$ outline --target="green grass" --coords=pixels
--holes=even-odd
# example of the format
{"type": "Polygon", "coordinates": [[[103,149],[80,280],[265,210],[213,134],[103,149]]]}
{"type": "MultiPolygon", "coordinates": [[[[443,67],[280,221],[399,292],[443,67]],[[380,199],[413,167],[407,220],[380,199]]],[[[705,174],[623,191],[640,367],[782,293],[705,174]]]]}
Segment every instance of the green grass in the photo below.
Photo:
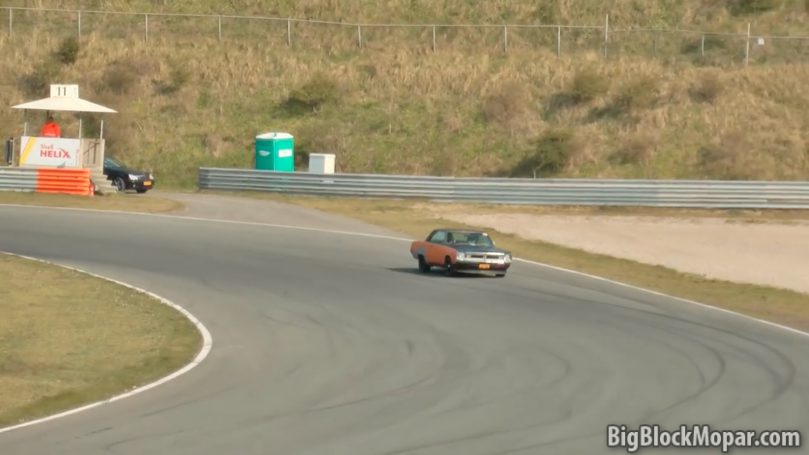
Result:
{"type": "Polygon", "coordinates": [[[515,256],[602,277],[749,315],[803,330],[809,330],[809,295],[785,289],[711,279],[695,274],[679,272],[665,267],[646,264],[539,241],[527,240],[515,235],[500,232],[487,226],[470,226],[440,217],[433,209],[444,207],[447,211],[462,210],[477,213],[500,213],[512,211],[527,213],[586,214],[668,216],[699,216],[722,217],[734,222],[782,222],[809,218],[806,212],[779,212],[655,209],[539,208],[452,204],[428,207],[423,201],[387,200],[329,197],[311,197],[262,193],[242,192],[233,194],[290,203],[351,217],[401,232],[416,238],[424,238],[434,226],[486,229],[492,233],[499,246],[512,251],[515,256]]]}
{"type": "Polygon", "coordinates": [[[181,314],[151,297],[110,282],[56,266],[0,254],[0,393],[0,427],[33,419],[110,397],[155,380],[181,368],[195,356],[201,345],[201,336],[192,323],[181,314]]]}

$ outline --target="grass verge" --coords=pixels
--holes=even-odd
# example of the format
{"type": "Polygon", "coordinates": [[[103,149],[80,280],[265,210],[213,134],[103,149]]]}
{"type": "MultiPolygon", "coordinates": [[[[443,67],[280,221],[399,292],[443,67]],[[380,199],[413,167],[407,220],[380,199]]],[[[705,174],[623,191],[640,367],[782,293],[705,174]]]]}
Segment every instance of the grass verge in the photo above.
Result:
{"type": "Polygon", "coordinates": [[[0,385],[0,427],[8,426],[107,398],[155,380],[177,370],[193,359],[201,345],[201,336],[192,323],[178,312],[148,296],[111,282],[59,267],[0,253],[0,385]]]}
{"type": "MultiPolygon", "coordinates": [[[[341,198],[335,197],[315,197],[262,193],[239,192],[225,193],[290,203],[350,217],[398,231],[421,239],[437,226],[468,228],[483,228],[493,233],[499,246],[511,250],[518,257],[591,274],[675,296],[730,310],[803,330],[809,330],[809,295],[785,289],[711,279],[695,274],[681,272],[667,268],[561,246],[545,242],[529,240],[500,232],[487,226],[471,226],[441,218],[422,201],[341,198]]],[[[700,216],[724,216],[744,222],[767,222],[809,218],[805,212],[726,211],[714,210],[710,211],[659,209],[538,208],[502,207],[498,206],[447,204],[448,208],[465,207],[476,212],[533,211],[537,213],[610,214],[656,214],[662,216],[674,216],[686,214],[700,216]]]]}
{"type": "Polygon", "coordinates": [[[65,207],[110,210],[116,210],[149,213],[166,213],[178,211],[183,208],[183,204],[177,201],[150,196],[134,195],[123,194],[91,197],[60,194],[52,194],[17,192],[0,192],[0,204],[15,204],[58,207],[65,207]]]}

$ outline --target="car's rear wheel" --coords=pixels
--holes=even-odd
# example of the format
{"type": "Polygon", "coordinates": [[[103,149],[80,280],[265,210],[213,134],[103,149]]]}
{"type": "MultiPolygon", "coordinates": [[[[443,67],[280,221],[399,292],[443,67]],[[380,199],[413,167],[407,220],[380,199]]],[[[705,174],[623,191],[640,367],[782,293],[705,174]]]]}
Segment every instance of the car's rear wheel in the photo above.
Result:
{"type": "Polygon", "coordinates": [[[430,265],[426,262],[423,256],[419,255],[418,258],[418,267],[420,272],[423,273],[428,273],[431,269],[430,265]]]}
{"type": "Polygon", "coordinates": [[[116,188],[119,192],[122,192],[126,190],[126,185],[122,177],[116,177],[113,181],[114,184],[116,188]]]}
{"type": "Polygon", "coordinates": [[[455,275],[455,268],[451,261],[452,260],[448,257],[445,258],[444,269],[444,274],[447,276],[451,276],[455,275]]]}

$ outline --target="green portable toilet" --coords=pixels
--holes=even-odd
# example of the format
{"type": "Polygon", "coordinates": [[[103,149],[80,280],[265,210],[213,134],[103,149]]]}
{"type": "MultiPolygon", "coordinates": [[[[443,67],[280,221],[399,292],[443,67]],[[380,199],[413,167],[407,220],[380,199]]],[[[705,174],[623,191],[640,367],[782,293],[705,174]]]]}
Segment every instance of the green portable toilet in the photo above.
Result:
{"type": "Polygon", "coordinates": [[[288,133],[272,132],[258,135],[255,142],[255,168],[258,170],[265,170],[287,172],[294,172],[294,137],[288,133]]]}

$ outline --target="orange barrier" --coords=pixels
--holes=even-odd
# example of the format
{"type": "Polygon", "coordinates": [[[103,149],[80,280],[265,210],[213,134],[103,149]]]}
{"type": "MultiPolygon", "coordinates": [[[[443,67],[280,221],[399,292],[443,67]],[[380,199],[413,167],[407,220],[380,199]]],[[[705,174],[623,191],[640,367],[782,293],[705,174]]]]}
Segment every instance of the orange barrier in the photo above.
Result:
{"type": "Polygon", "coordinates": [[[93,186],[90,177],[90,169],[63,169],[41,168],[37,170],[37,181],[36,192],[43,193],[54,193],[88,196],[93,196],[93,186]]]}

